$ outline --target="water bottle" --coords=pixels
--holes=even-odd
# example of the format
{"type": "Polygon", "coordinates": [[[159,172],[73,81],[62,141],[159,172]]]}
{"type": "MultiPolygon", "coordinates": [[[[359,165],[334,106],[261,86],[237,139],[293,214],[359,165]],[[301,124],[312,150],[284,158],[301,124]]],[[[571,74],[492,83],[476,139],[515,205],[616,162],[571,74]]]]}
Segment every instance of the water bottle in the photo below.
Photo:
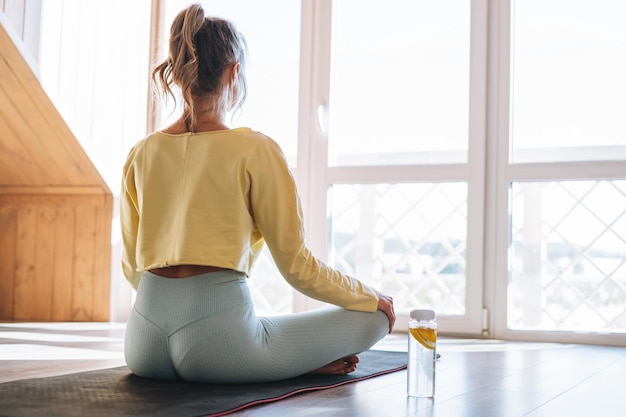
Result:
{"type": "Polygon", "coordinates": [[[432,310],[421,310],[412,310],[410,314],[408,342],[407,392],[407,395],[414,397],[434,397],[435,379],[436,347],[437,331],[437,324],[435,320],[435,312],[432,310]]]}

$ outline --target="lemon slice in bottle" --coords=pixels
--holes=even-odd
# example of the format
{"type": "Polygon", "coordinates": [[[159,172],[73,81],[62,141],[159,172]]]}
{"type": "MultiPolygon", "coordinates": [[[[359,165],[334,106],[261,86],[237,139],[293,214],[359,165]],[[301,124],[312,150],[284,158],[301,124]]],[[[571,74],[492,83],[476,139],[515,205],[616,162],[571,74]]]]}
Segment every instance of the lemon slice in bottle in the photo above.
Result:
{"type": "Polygon", "coordinates": [[[435,349],[436,343],[437,334],[435,329],[420,327],[422,328],[410,328],[409,330],[413,338],[426,348],[429,349],[435,349]]]}

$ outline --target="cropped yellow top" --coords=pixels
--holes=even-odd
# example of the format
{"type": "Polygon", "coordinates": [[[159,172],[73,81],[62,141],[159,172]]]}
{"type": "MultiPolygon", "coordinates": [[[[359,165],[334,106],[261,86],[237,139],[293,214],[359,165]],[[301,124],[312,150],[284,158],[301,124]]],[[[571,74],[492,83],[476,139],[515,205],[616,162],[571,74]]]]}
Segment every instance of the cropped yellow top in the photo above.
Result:
{"type": "Polygon", "coordinates": [[[138,287],[142,271],[155,268],[184,264],[209,265],[237,270],[249,276],[252,266],[266,242],[279,270],[290,285],[310,297],[348,309],[373,312],[377,309],[378,293],[371,287],[326,265],[314,256],[305,245],[301,206],[294,181],[282,152],[277,144],[270,138],[247,128],[174,135],[159,132],[151,134],[132,148],[124,165],[120,211],[123,243],[122,267],[125,276],[134,288],[138,287]]]}

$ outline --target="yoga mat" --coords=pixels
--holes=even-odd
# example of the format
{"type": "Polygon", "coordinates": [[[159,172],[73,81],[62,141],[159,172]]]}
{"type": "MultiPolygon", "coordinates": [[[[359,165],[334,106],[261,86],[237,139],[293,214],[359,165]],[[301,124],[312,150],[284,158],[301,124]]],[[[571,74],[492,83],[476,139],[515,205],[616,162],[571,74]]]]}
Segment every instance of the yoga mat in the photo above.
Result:
{"type": "Polygon", "coordinates": [[[52,377],[16,381],[0,384],[0,416],[5,417],[62,417],[112,417],[137,416],[163,417],[167,416],[188,417],[213,417],[222,416],[254,405],[280,400],[299,393],[331,388],[406,369],[407,357],[406,352],[392,352],[371,350],[359,354],[360,360],[357,370],[350,374],[341,376],[319,375],[306,375],[278,382],[255,384],[221,385],[187,383],[179,381],[163,381],[140,378],[130,373],[126,366],[52,377]]]}

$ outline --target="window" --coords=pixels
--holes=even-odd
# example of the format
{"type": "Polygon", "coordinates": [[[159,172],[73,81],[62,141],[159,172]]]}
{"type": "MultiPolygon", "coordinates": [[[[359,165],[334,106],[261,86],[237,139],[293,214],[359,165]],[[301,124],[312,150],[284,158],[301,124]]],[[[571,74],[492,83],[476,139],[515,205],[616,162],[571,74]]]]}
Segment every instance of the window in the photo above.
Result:
{"type": "Polygon", "coordinates": [[[302,138],[307,158],[299,165],[310,174],[304,178],[309,237],[316,253],[327,253],[331,265],[370,284],[395,298],[399,329],[405,328],[410,309],[429,306],[437,310],[440,328],[446,331],[480,332],[482,308],[482,220],[484,156],[484,139],[485,85],[475,74],[484,73],[486,38],[481,26],[472,24],[471,14],[485,18],[485,5],[472,6],[470,0],[449,0],[442,2],[417,2],[410,0],[388,1],[308,1],[303,9],[303,23],[310,14],[311,25],[303,27],[303,50],[311,50],[312,74],[304,74],[301,89],[308,100],[301,109],[302,138]]]}
{"type": "Polygon", "coordinates": [[[520,330],[550,330],[588,332],[626,332],[626,211],[626,180],[621,180],[516,182],[511,186],[511,232],[508,328],[520,330]]]}
{"type": "Polygon", "coordinates": [[[517,0],[512,2],[511,17],[511,158],[513,162],[545,162],[626,159],[626,125],[622,122],[626,110],[626,43],[626,29],[620,17],[626,15],[626,3],[618,0],[602,0],[598,2],[583,0],[572,1],[562,0],[517,0]]]}
{"type": "Polygon", "coordinates": [[[434,2],[419,2],[408,0],[379,1],[375,0],[343,0],[334,2],[333,15],[329,144],[328,148],[329,166],[416,165],[467,162],[469,110],[470,2],[466,0],[450,0],[434,2]]]}
{"type": "MultiPolygon", "coordinates": [[[[409,0],[274,0],[262,2],[205,0],[206,12],[234,20],[250,44],[249,100],[234,122],[262,131],[280,142],[295,172],[304,208],[308,242],[315,253],[340,270],[360,278],[395,297],[400,330],[411,308],[428,306],[437,309],[441,332],[536,340],[626,343],[626,129],[622,116],[626,111],[626,29],[620,20],[626,8],[622,0],[444,0],[432,3],[409,0]]],[[[148,50],[134,44],[148,41],[142,35],[111,43],[87,30],[104,27],[118,16],[99,21],[84,1],[64,0],[65,8],[45,9],[42,30],[48,51],[42,62],[61,54],[59,63],[41,72],[64,115],[102,171],[121,173],[120,157],[128,151],[110,146],[109,122],[122,113],[141,125],[145,119],[131,112],[138,92],[123,83],[144,85],[145,70],[136,71],[147,59],[148,50]],[[117,74],[117,112],[106,98],[113,87],[98,82],[95,90],[83,90],[94,71],[97,76],[117,74]],[[46,27],[48,20],[71,12],[78,15],[67,20],[76,24],[46,27]],[[104,54],[75,53],[93,44],[104,54]],[[120,56],[120,67],[108,65],[112,51],[120,56]],[[77,110],[105,118],[66,116],[77,110]],[[98,25],[79,26],[84,21],[98,21],[98,25]]],[[[278,314],[316,306],[293,292],[280,277],[267,252],[257,265],[250,280],[259,314],[278,314]]],[[[166,1],[166,31],[175,14],[189,4],[178,0],[166,1]]],[[[137,34],[148,32],[143,12],[133,9],[134,28],[137,34]]],[[[164,110],[163,126],[177,115],[164,110]]],[[[128,129],[132,144],[143,135],[128,129]]]]}
{"type": "Polygon", "coordinates": [[[626,11],[626,5],[619,1],[514,0],[505,22],[510,18],[510,51],[501,58],[510,60],[510,74],[501,74],[501,83],[510,78],[508,120],[503,121],[509,132],[499,131],[508,146],[502,147],[499,155],[500,181],[496,191],[509,216],[499,212],[501,230],[507,232],[508,253],[501,252],[501,256],[508,258],[508,266],[501,265],[496,279],[509,278],[499,294],[504,293],[506,318],[499,323],[497,332],[506,337],[549,337],[555,340],[571,340],[575,331],[578,339],[616,343],[626,331],[626,218],[624,180],[626,176],[626,127],[621,116],[626,110],[626,80],[622,75],[626,69],[626,30],[617,18],[626,11]]]}
{"type": "Polygon", "coordinates": [[[396,311],[405,314],[416,306],[435,309],[439,315],[464,315],[466,311],[466,275],[467,223],[467,185],[463,183],[426,183],[337,184],[330,186],[329,205],[330,263],[344,273],[364,279],[386,294],[393,294],[396,311]]]}

